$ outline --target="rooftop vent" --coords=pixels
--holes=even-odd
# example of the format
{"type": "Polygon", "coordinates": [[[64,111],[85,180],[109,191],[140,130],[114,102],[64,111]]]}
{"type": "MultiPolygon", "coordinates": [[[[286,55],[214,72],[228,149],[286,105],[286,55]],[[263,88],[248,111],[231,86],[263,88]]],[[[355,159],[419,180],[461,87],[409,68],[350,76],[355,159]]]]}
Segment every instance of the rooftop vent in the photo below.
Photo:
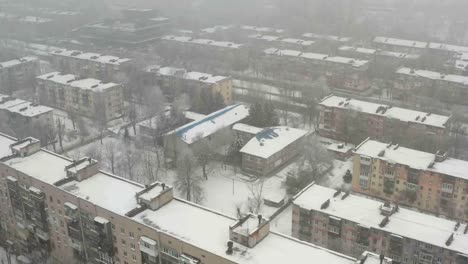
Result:
{"type": "Polygon", "coordinates": [[[445,246],[450,246],[454,239],[454,237],[453,233],[452,233],[445,243],[447,245],[445,246]]]}
{"type": "Polygon", "coordinates": [[[421,120],[421,122],[425,122],[426,118],[427,117],[423,117],[421,120]]]}
{"type": "Polygon", "coordinates": [[[29,107],[24,107],[18,110],[21,112],[23,112],[27,110],[28,108],[29,107]]]}
{"type": "Polygon", "coordinates": [[[389,223],[389,217],[387,216],[379,223],[379,227],[383,228],[384,227],[389,223]]]}
{"type": "Polygon", "coordinates": [[[420,118],[420,116],[417,116],[415,119],[417,122],[420,118]]]}
{"type": "Polygon", "coordinates": [[[338,189],[334,194],[333,196],[334,198],[338,196],[339,194],[340,196],[341,190],[338,189]]]}
{"type": "Polygon", "coordinates": [[[457,231],[460,226],[460,222],[457,222],[454,228],[454,231],[457,231]]]}
{"type": "Polygon", "coordinates": [[[341,200],[343,200],[347,198],[350,194],[349,190],[348,192],[347,190],[343,196],[342,196],[341,200]]]}
{"type": "Polygon", "coordinates": [[[379,152],[378,155],[379,157],[383,157],[385,154],[385,150],[383,150],[379,152]]]}
{"type": "Polygon", "coordinates": [[[321,209],[325,209],[329,207],[330,203],[330,199],[326,200],[321,206],[321,209]]]}
{"type": "Polygon", "coordinates": [[[92,85],[91,88],[93,88],[93,89],[98,87],[100,85],[96,84],[94,85],[92,85]]]}
{"type": "Polygon", "coordinates": [[[394,148],[394,150],[397,150],[399,148],[399,144],[396,144],[394,148]]]}
{"type": "Polygon", "coordinates": [[[227,243],[227,247],[228,247],[226,251],[226,254],[231,255],[232,255],[233,251],[233,243],[232,241],[228,241],[227,243]]]}
{"type": "Polygon", "coordinates": [[[464,232],[464,234],[467,234],[468,232],[468,223],[465,227],[464,232]]]}
{"type": "Polygon", "coordinates": [[[97,56],[93,56],[90,58],[94,60],[100,58],[97,56]]]}

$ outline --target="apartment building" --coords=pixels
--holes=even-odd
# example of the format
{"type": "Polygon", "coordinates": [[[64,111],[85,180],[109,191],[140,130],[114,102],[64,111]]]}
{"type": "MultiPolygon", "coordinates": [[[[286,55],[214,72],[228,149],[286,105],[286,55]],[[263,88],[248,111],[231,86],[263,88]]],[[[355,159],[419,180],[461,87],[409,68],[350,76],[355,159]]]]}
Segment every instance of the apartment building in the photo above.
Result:
{"type": "MultiPolygon", "coordinates": [[[[221,150],[226,146],[230,145],[233,137],[232,126],[237,123],[240,122],[249,116],[249,109],[245,105],[239,104],[233,104],[203,117],[197,118],[193,121],[165,134],[163,140],[166,160],[171,163],[176,162],[180,154],[189,151],[197,153],[201,148],[204,152],[203,147],[206,143],[214,150],[221,150]]],[[[218,153],[223,155],[226,153],[218,153]]]]}
{"type": "Polygon", "coordinates": [[[169,35],[162,37],[162,39],[171,43],[178,43],[184,45],[201,49],[207,49],[207,48],[221,52],[228,52],[230,51],[235,52],[240,50],[244,45],[227,41],[219,41],[208,39],[198,39],[188,36],[180,36],[169,35]]]}
{"type": "Polygon", "coordinates": [[[402,65],[414,65],[420,57],[418,54],[404,53],[384,50],[368,48],[351,46],[342,46],[338,48],[338,54],[345,56],[350,56],[366,60],[369,60],[371,64],[376,65],[381,65],[385,66],[398,67],[402,65]]]}
{"type": "MultiPolygon", "coordinates": [[[[0,135],[0,154],[4,155],[0,164],[0,237],[11,242],[17,253],[28,256],[34,248],[36,255],[52,257],[53,263],[76,264],[80,263],[165,264],[223,264],[298,263],[306,259],[312,259],[320,263],[349,264],[372,264],[382,258],[367,251],[357,259],[271,231],[269,220],[259,215],[246,214],[238,219],[230,217],[195,204],[173,197],[172,187],[159,182],[142,185],[99,170],[99,162],[89,158],[71,160],[40,148],[35,139],[17,141],[0,135]]],[[[390,259],[383,259],[390,264],[390,259]]]]}
{"type": "Polygon", "coordinates": [[[26,101],[5,95],[0,94],[0,115],[6,119],[1,119],[8,122],[8,124],[18,129],[26,129],[24,128],[30,126],[37,122],[51,126],[51,127],[55,125],[53,121],[53,108],[26,101]]]}
{"type": "Polygon", "coordinates": [[[361,136],[365,138],[368,137],[380,139],[391,139],[397,134],[400,136],[416,136],[427,135],[438,141],[442,140],[448,134],[451,117],[413,110],[375,103],[331,95],[322,99],[319,105],[320,112],[319,119],[319,135],[343,141],[349,141],[348,135],[350,123],[357,125],[361,136]]]}
{"type": "Polygon", "coordinates": [[[292,225],[293,237],[352,256],[358,256],[367,251],[383,255],[393,259],[393,263],[450,264],[463,264],[468,263],[468,224],[449,220],[407,209],[391,202],[383,202],[320,186],[313,183],[295,199],[293,206],[293,214],[292,225]]]}
{"type": "Polygon", "coordinates": [[[217,93],[222,96],[225,105],[231,105],[233,102],[233,83],[231,77],[213,75],[206,73],[191,71],[187,71],[186,69],[169,67],[162,67],[156,72],[158,81],[165,94],[169,95],[169,97],[174,96],[174,92],[178,89],[181,89],[182,91],[192,95],[199,94],[204,89],[211,90],[213,94],[217,93]]]}
{"type": "Polygon", "coordinates": [[[133,47],[143,45],[159,39],[166,34],[170,29],[170,19],[163,17],[147,17],[145,11],[140,12],[134,11],[137,13],[145,13],[140,15],[132,14],[131,16],[113,20],[104,20],[88,24],[74,31],[74,33],[84,40],[92,41],[93,43],[105,45],[113,45],[127,47],[133,47]]]}
{"type": "Polygon", "coordinates": [[[396,77],[394,82],[393,97],[404,100],[416,96],[424,96],[449,103],[453,103],[466,104],[468,101],[468,76],[448,74],[426,70],[421,70],[404,67],[400,67],[396,72],[396,77]]]}
{"type": "Polygon", "coordinates": [[[106,83],[99,80],[90,78],[82,79],[76,75],[68,74],[63,74],[59,72],[51,72],[37,77],[39,97],[42,103],[57,108],[67,111],[71,111],[87,117],[94,118],[98,115],[102,115],[107,120],[111,120],[122,116],[124,112],[123,91],[123,86],[112,82],[106,83]]]}
{"type": "Polygon", "coordinates": [[[398,144],[386,143],[367,139],[354,150],[352,189],[357,192],[417,208],[421,210],[439,215],[444,215],[455,219],[468,220],[468,183],[468,178],[466,173],[468,169],[468,161],[450,158],[445,154],[438,152],[434,154],[420,151],[399,146],[398,144]]]}
{"type": "Polygon", "coordinates": [[[352,39],[350,37],[346,37],[333,35],[328,35],[312,33],[304,33],[302,36],[306,38],[308,38],[316,40],[325,41],[331,43],[340,44],[344,44],[350,42],[352,39]]]}
{"type": "Polygon", "coordinates": [[[265,176],[281,166],[285,164],[293,158],[301,153],[303,143],[309,132],[304,130],[283,126],[278,127],[271,127],[263,129],[259,132],[243,146],[240,152],[242,155],[242,169],[249,173],[261,176],[265,176]]]}
{"type": "Polygon", "coordinates": [[[427,42],[385,37],[378,36],[374,38],[373,42],[376,47],[389,50],[401,52],[410,53],[423,54],[429,52],[430,54],[442,57],[451,57],[459,53],[468,52],[468,47],[448,44],[432,42],[427,42]]]}
{"type": "Polygon", "coordinates": [[[124,68],[129,64],[131,60],[127,58],[122,58],[114,56],[95,53],[84,52],[75,50],[57,50],[49,53],[51,57],[51,62],[54,68],[59,69],[61,72],[73,74],[109,81],[115,80],[118,73],[124,72],[124,68]]]}
{"type": "Polygon", "coordinates": [[[327,77],[328,85],[333,88],[344,89],[348,91],[360,93],[367,90],[370,86],[367,73],[369,61],[365,60],[335,56],[330,56],[325,54],[311,53],[294,50],[283,50],[274,48],[270,48],[263,51],[267,59],[266,63],[276,63],[283,64],[289,62],[286,67],[293,71],[297,70],[297,72],[303,74],[305,79],[310,75],[311,71],[327,77]]]}
{"type": "Polygon", "coordinates": [[[316,41],[310,40],[284,37],[272,35],[254,34],[247,37],[254,43],[261,46],[269,46],[274,45],[280,47],[284,49],[299,49],[304,51],[309,50],[314,46],[315,42],[316,41]]]}
{"type": "Polygon", "coordinates": [[[23,57],[18,59],[2,62],[0,64],[0,92],[11,95],[17,90],[23,89],[28,87],[31,88],[33,84],[34,77],[38,75],[40,71],[39,62],[38,58],[32,57],[23,57]]]}

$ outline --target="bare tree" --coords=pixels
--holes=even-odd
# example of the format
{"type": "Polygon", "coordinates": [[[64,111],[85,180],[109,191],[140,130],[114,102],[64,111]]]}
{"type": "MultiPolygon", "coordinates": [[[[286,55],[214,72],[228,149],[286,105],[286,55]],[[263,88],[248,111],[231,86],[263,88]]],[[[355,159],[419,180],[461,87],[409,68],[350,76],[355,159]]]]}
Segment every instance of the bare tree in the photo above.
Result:
{"type": "Polygon", "coordinates": [[[94,121],[99,130],[100,139],[100,143],[103,144],[103,137],[104,131],[107,127],[107,118],[105,101],[102,94],[98,94],[95,96],[94,107],[94,121]]]}
{"type": "Polygon", "coordinates": [[[210,162],[213,159],[214,153],[209,144],[206,140],[200,139],[200,142],[196,149],[195,154],[197,158],[198,163],[202,170],[202,175],[207,181],[208,177],[208,173],[207,169],[210,162]]]}
{"type": "Polygon", "coordinates": [[[92,146],[88,148],[85,152],[85,154],[86,156],[96,160],[101,160],[102,156],[102,154],[101,149],[96,146],[97,145],[92,145],[92,146]]]}
{"type": "Polygon", "coordinates": [[[309,137],[304,141],[303,146],[303,155],[304,159],[303,165],[303,169],[309,173],[311,177],[315,179],[321,175],[324,171],[332,167],[333,163],[332,164],[333,159],[330,154],[321,144],[316,137],[309,137]]]}
{"type": "Polygon", "coordinates": [[[62,152],[64,151],[63,146],[63,142],[65,134],[65,126],[63,122],[62,122],[60,118],[58,118],[56,124],[56,129],[59,142],[59,145],[61,149],[61,153],[62,152]]]}
{"type": "Polygon", "coordinates": [[[177,190],[184,195],[188,201],[200,202],[203,198],[202,177],[194,173],[197,162],[193,155],[185,153],[179,160],[177,166],[177,175],[174,184],[177,190]]]}
{"type": "Polygon", "coordinates": [[[129,145],[125,147],[122,160],[122,165],[124,172],[128,179],[133,180],[134,180],[135,176],[135,169],[138,162],[140,158],[140,154],[138,151],[134,151],[131,146],[132,145],[129,145]]]}
{"type": "Polygon", "coordinates": [[[138,117],[137,113],[136,104],[132,101],[131,101],[129,106],[128,113],[128,118],[133,129],[134,135],[136,135],[136,126],[138,117]]]}
{"type": "Polygon", "coordinates": [[[77,124],[81,140],[81,143],[83,143],[86,137],[88,137],[90,135],[87,127],[83,118],[82,117],[78,117],[77,120],[77,124]]]}
{"type": "Polygon", "coordinates": [[[145,177],[149,182],[153,182],[159,179],[159,172],[160,168],[155,162],[157,158],[157,156],[154,152],[147,150],[143,150],[141,158],[141,160],[145,177]]]}
{"type": "Polygon", "coordinates": [[[250,195],[248,198],[248,209],[250,213],[257,214],[259,213],[263,205],[263,192],[264,182],[265,181],[261,180],[259,182],[248,185],[248,187],[250,195]]]}
{"type": "Polygon", "coordinates": [[[104,147],[104,151],[105,155],[104,156],[107,161],[112,173],[115,174],[116,161],[116,157],[117,147],[116,143],[112,141],[109,141],[105,143],[104,147]]]}

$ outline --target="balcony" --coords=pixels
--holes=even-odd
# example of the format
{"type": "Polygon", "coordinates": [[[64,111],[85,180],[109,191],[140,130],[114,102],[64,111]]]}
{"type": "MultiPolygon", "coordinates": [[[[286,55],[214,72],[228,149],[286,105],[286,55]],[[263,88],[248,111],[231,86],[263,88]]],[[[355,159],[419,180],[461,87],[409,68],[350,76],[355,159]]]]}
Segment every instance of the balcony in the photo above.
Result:
{"type": "Polygon", "coordinates": [[[139,245],[140,251],[150,256],[154,257],[158,256],[157,242],[156,241],[146,237],[142,236],[143,237],[140,237],[139,245]]]}
{"type": "Polygon", "coordinates": [[[36,228],[36,233],[37,237],[38,237],[42,240],[44,241],[48,241],[50,238],[49,233],[42,230],[38,228],[36,228]]]}
{"type": "Polygon", "coordinates": [[[82,243],[79,241],[73,240],[75,239],[70,239],[70,244],[72,248],[76,250],[81,252],[82,250],[82,243]]]}

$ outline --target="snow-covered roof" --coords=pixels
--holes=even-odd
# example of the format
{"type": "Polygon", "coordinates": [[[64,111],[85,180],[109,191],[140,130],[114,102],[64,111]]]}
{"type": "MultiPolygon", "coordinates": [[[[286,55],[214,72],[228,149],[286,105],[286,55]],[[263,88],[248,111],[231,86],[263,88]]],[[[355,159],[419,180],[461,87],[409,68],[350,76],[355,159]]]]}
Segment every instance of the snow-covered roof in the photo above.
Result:
{"type": "Polygon", "coordinates": [[[171,132],[177,134],[175,135],[188,144],[191,144],[201,139],[213,134],[222,129],[232,125],[240,121],[245,118],[249,115],[249,109],[245,105],[239,104],[235,104],[224,108],[206,116],[205,118],[193,121],[171,132]]]}
{"type": "Polygon", "coordinates": [[[428,42],[415,41],[411,40],[399,39],[395,38],[379,37],[375,37],[373,41],[376,43],[386,44],[391,45],[401,46],[415,48],[423,49],[427,47],[428,46],[428,42]]]}
{"type": "Polygon", "coordinates": [[[456,60],[455,63],[455,67],[460,70],[464,70],[468,69],[468,61],[464,60],[456,60]]]}
{"type": "Polygon", "coordinates": [[[457,222],[449,220],[407,209],[400,207],[399,210],[389,217],[389,223],[383,228],[379,226],[384,217],[381,213],[380,208],[383,204],[382,202],[375,200],[353,195],[352,194],[343,199],[344,192],[334,197],[336,190],[313,184],[293,202],[300,207],[309,210],[319,211],[329,215],[357,223],[375,229],[383,230],[392,234],[412,239],[465,254],[468,254],[468,234],[463,234],[466,224],[461,224],[457,231],[453,230],[457,222]],[[448,247],[446,242],[453,232],[454,240],[448,247]],[[330,198],[329,207],[322,209],[322,204],[330,198]]]}
{"type": "Polygon", "coordinates": [[[219,41],[207,39],[195,39],[191,37],[184,36],[180,36],[169,35],[162,37],[163,40],[167,40],[180,42],[187,43],[198,44],[225,48],[238,49],[240,48],[244,45],[231,42],[223,41],[219,41]]]}
{"type": "Polygon", "coordinates": [[[35,117],[53,111],[53,108],[41,105],[36,104],[19,99],[0,94],[0,110],[4,110],[13,113],[18,114],[25,117],[35,117]]]}
{"type": "Polygon", "coordinates": [[[122,215],[137,207],[137,201],[135,198],[136,193],[143,190],[144,186],[126,180],[122,178],[101,172],[99,172],[95,175],[82,181],[72,181],[64,184],[58,187],[77,196],[112,212],[122,215]]]}
{"type": "Polygon", "coordinates": [[[429,45],[429,48],[439,50],[449,51],[451,52],[464,53],[468,52],[468,47],[464,46],[453,45],[440,43],[435,43],[431,42],[429,45]]]}
{"type": "Polygon", "coordinates": [[[212,75],[207,73],[195,72],[187,72],[185,69],[181,68],[167,67],[163,67],[159,69],[159,74],[165,76],[174,76],[183,79],[197,81],[205,83],[214,84],[225,80],[229,78],[230,77],[212,75]]]}
{"type": "Polygon", "coordinates": [[[265,35],[259,34],[256,34],[248,36],[250,38],[272,42],[276,41],[277,42],[282,42],[286,43],[295,44],[303,46],[309,46],[315,43],[315,41],[309,40],[300,39],[290,38],[283,38],[279,36],[265,35]]]}
{"type": "Polygon", "coordinates": [[[255,135],[239,152],[243,153],[266,159],[278,152],[297,140],[303,137],[309,133],[308,131],[288,127],[284,126],[280,126],[276,127],[271,127],[263,129],[263,130],[255,135]]]}
{"type": "Polygon", "coordinates": [[[40,150],[40,151],[31,155],[24,157],[20,157],[14,158],[5,162],[9,166],[25,174],[44,182],[52,185],[56,182],[66,177],[65,166],[69,165],[73,162],[65,158],[52,153],[45,150],[40,150]]]}
{"type": "Polygon", "coordinates": [[[310,33],[304,33],[302,36],[304,37],[316,39],[323,39],[331,41],[344,42],[348,42],[352,39],[349,37],[343,37],[331,35],[325,35],[310,33]]]}
{"type": "Polygon", "coordinates": [[[234,245],[234,251],[232,255],[226,254],[227,246],[227,242],[230,241],[229,234],[229,227],[238,220],[193,204],[175,199],[157,210],[153,211],[148,209],[133,217],[132,219],[140,223],[156,229],[202,249],[237,263],[250,264],[256,264],[267,263],[271,264],[288,263],[300,263],[307,259],[312,259],[318,263],[349,264],[354,263],[355,259],[286,236],[271,232],[254,247],[248,249],[241,245],[236,243],[234,245]]]}
{"type": "Polygon", "coordinates": [[[2,133],[0,133],[0,158],[2,158],[8,156],[12,154],[10,147],[10,145],[16,142],[17,140],[14,138],[2,133]]]}
{"type": "Polygon", "coordinates": [[[104,83],[100,80],[95,79],[91,78],[83,79],[79,79],[79,77],[72,74],[62,74],[59,72],[52,72],[36,77],[36,78],[69,86],[87,90],[98,91],[102,91],[106,89],[113,88],[121,85],[114,83],[110,82],[108,83],[104,83]]]}
{"type": "Polygon", "coordinates": [[[33,61],[37,61],[38,59],[35,57],[23,57],[18,59],[2,62],[0,62],[0,70],[4,68],[10,68],[16,66],[33,61]]]}
{"type": "Polygon", "coordinates": [[[449,116],[445,116],[424,112],[408,109],[396,107],[364,101],[347,98],[332,95],[324,98],[319,104],[323,106],[352,110],[369,114],[386,117],[387,118],[397,119],[404,122],[414,123],[443,128],[446,128],[446,126],[451,117],[449,116]]]}
{"type": "MultiPolygon", "coordinates": [[[[145,200],[150,201],[159,196],[165,189],[165,187],[163,188],[161,184],[155,184],[151,189],[147,190],[144,191],[146,192],[140,193],[140,195],[138,197],[145,200]]],[[[169,186],[166,187],[170,188],[169,186]]]]}
{"type": "Polygon", "coordinates": [[[397,69],[396,73],[401,74],[421,77],[434,80],[444,81],[456,83],[461,84],[465,86],[468,85],[468,76],[456,75],[450,74],[446,74],[432,71],[424,70],[418,70],[405,67],[400,67],[402,68],[397,69]]]}
{"type": "Polygon", "coordinates": [[[201,33],[206,33],[211,34],[216,32],[221,31],[227,30],[232,28],[232,26],[230,25],[225,26],[223,25],[217,25],[209,28],[205,28],[200,30],[201,33]]]}
{"type": "Polygon", "coordinates": [[[418,59],[421,55],[404,53],[398,52],[388,51],[376,50],[378,49],[365,48],[349,46],[342,46],[338,48],[341,51],[353,52],[372,55],[373,54],[389,57],[399,58],[404,59],[418,59]]]}
{"type": "Polygon", "coordinates": [[[274,48],[271,48],[264,50],[264,53],[269,55],[286,56],[295,57],[313,60],[322,61],[333,63],[344,64],[350,65],[353,67],[357,68],[365,66],[368,64],[368,60],[363,60],[338,56],[329,56],[325,54],[311,53],[305,53],[300,51],[294,50],[286,50],[288,49],[283,50],[274,48]]]}
{"type": "Polygon", "coordinates": [[[185,111],[184,114],[185,118],[192,120],[200,120],[206,117],[206,115],[190,111],[185,111]]]}
{"type": "Polygon", "coordinates": [[[58,50],[50,52],[50,54],[57,55],[74,58],[79,59],[92,61],[101,63],[105,64],[118,65],[122,64],[122,63],[130,61],[132,59],[118,57],[109,55],[104,55],[96,53],[86,53],[81,51],[73,50],[58,50]]]}
{"type": "Polygon", "coordinates": [[[253,31],[259,32],[268,33],[277,33],[279,34],[284,33],[285,30],[281,29],[277,29],[265,27],[258,27],[246,25],[240,27],[242,28],[240,29],[253,31]]]}
{"type": "Polygon", "coordinates": [[[21,22],[37,24],[40,24],[50,22],[52,21],[52,19],[40,17],[32,16],[23,16],[25,17],[20,17],[18,20],[21,22]]]}
{"type": "Polygon", "coordinates": [[[365,156],[383,160],[393,163],[403,164],[415,169],[431,171],[450,176],[463,179],[468,180],[468,161],[449,158],[444,159],[441,161],[436,161],[436,155],[431,153],[424,152],[395,145],[389,145],[389,144],[373,140],[366,140],[355,149],[354,153],[365,156]]]}
{"type": "Polygon", "coordinates": [[[347,153],[353,149],[354,147],[354,145],[353,144],[345,143],[339,143],[335,142],[328,145],[327,150],[335,152],[343,153],[347,153]]]}
{"type": "Polygon", "coordinates": [[[264,129],[253,126],[241,123],[238,123],[233,126],[233,130],[247,133],[255,135],[263,130],[264,129]]]}

